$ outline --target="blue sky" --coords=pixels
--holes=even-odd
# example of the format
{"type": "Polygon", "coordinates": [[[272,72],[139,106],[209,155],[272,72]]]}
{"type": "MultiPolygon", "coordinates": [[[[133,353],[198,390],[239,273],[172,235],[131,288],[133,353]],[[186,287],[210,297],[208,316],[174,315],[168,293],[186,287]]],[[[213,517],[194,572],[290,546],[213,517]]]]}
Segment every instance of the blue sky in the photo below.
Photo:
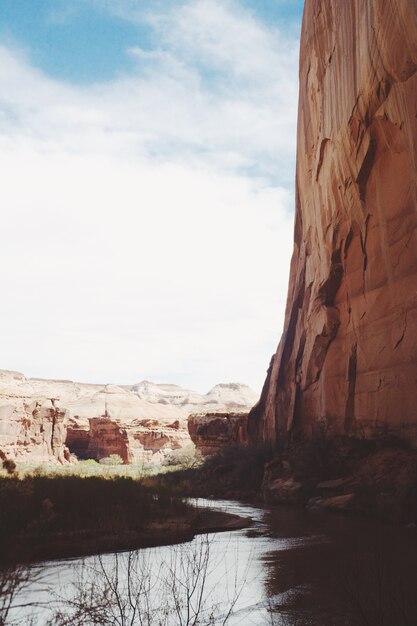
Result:
{"type": "MultiPolygon", "coordinates": [[[[170,7],[187,3],[179,0],[139,0],[127,3],[122,0],[107,1],[103,0],[10,0],[1,0],[0,11],[1,37],[3,41],[15,42],[27,51],[35,65],[54,77],[75,83],[84,83],[110,80],[118,75],[131,72],[134,68],[134,63],[126,51],[136,45],[151,51],[159,42],[146,18],[153,12],[163,13],[170,7]],[[118,10],[124,3],[127,8],[118,10]],[[134,14],[135,20],[129,19],[134,14]]],[[[304,0],[241,0],[240,5],[265,24],[281,26],[298,34],[304,0]]]]}
{"type": "Polygon", "coordinates": [[[0,189],[3,239],[0,268],[4,303],[0,337],[3,357],[0,367],[20,370],[31,376],[58,377],[95,382],[133,383],[143,379],[175,383],[205,391],[218,382],[242,381],[260,389],[271,354],[275,351],[283,321],[293,229],[298,45],[302,7],[298,0],[153,0],[3,0],[0,4],[0,163],[4,183],[0,189]]]}
{"type": "Polygon", "coordinates": [[[151,46],[149,29],[115,16],[92,3],[79,1],[45,0],[6,0],[0,4],[1,31],[3,40],[10,41],[22,46],[29,54],[35,65],[56,78],[80,84],[109,80],[119,73],[131,71],[133,63],[126,53],[127,48],[138,43],[146,48],[151,46]]]}

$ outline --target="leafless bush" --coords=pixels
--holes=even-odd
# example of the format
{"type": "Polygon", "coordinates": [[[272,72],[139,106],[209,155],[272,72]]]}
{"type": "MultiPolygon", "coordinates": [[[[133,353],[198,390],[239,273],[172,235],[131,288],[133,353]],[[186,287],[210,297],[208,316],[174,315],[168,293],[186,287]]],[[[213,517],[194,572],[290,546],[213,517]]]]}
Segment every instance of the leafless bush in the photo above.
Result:
{"type": "Polygon", "coordinates": [[[233,567],[234,572],[227,571],[222,581],[217,574],[218,563],[211,558],[211,539],[202,535],[191,544],[181,544],[170,547],[168,557],[161,562],[158,568],[152,567],[150,551],[140,551],[121,553],[107,558],[100,555],[92,560],[84,562],[78,578],[67,591],[66,595],[56,598],[56,609],[48,624],[52,626],[87,626],[91,625],[110,626],[195,626],[224,625],[228,622],[243,585],[238,579],[236,562],[233,567]],[[225,598],[226,577],[229,583],[233,580],[229,596],[225,598]]]}
{"type": "Polygon", "coordinates": [[[17,599],[28,586],[40,580],[41,574],[38,568],[21,565],[0,569],[0,626],[30,626],[33,622],[34,618],[29,614],[36,606],[30,602],[20,601],[17,599]]]}

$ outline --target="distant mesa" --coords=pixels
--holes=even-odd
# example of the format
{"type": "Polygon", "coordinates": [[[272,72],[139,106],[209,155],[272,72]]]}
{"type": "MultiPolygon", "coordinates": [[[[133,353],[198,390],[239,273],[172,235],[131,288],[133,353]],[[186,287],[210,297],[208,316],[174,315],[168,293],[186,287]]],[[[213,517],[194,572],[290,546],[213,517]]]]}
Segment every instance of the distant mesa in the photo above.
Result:
{"type": "Polygon", "coordinates": [[[206,395],[171,384],[159,384],[144,380],[134,385],[93,384],[35,378],[27,378],[19,372],[0,370],[0,447],[11,459],[29,463],[69,463],[73,454],[81,459],[92,458],[97,460],[115,454],[120,456],[124,463],[161,462],[174,450],[192,443],[187,426],[187,419],[190,413],[247,411],[258,401],[258,395],[246,385],[235,383],[215,385],[206,395]]]}

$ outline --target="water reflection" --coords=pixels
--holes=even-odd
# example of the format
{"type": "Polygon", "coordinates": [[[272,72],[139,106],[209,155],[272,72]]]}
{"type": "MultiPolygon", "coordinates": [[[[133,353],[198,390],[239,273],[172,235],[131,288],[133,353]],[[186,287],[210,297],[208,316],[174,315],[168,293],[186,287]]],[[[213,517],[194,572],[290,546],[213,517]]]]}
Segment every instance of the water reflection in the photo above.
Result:
{"type": "MultiPolygon", "coordinates": [[[[116,554],[109,554],[64,562],[60,565],[44,563],[44,571],[48,573],[49,588],[47,592],[33,586],[20,592],[19,601],[36,607],[33,623],[37,625],[66,626],[97,624],[105,626],[130,624],[163,626],[229,624],[234,611],[254,604],[258,601],[263,588],[262,564],[255,565],[251,541],[242,534],[229,532],[197,537],[189,543],[116,554]]],[[[18,622],[18,615],[12,611],[12,618],[18,622]]]]}
{"type": "Polygon", "coordinates": [[[84,561],[78,569],[77,577],[67,587],[66,593],[58,599],[58,605],[51,622],[57,626],[85,624],[130,624],[168,626],[174,625],[225,624],[240,596],[249,572],[249,559],[242,568],[242,559],[236,546],[225,546],[222,554],[214,548],[214,537],[200,536],[191,543],[166,548],[123,553],[110,556],[100,556],[84,561]]]}
{"type": "Polygon", "coordinates": [[[281,623],[284,614],[288,617],[289,623],[316,626],[331,625],[340,626],[404,626],[417,623],[417,534],[415,528],[401,528],[334,515],[313,513],[284,508],[272,510],[268,514],[267,524],[272,536],[282,538],[296,534],[312,540],[288,550],[273,550],[263,555],[266,577],[266,594],[270,599],[288,589],[303,589],[303,592],[274,607],[275,623],[281,623]]]}
{"type": "Polygon", "coordinates": [[[42,581],[22,577],[23,585],[15,590],[7,619],[0,624],[19,623],[39,626],[110,625],[168,626],[224,624],[246,626],[278,625],[283,626],[403,626],[417,623],[417,529],[388,527],[335,515],[312,513],[290,508],[262,509],[222,501],[214,505],[235,513],[250,515],[256,520],[255,527],[247,531],[236,531],[196,537],[191,543],[42,564],[42,581]]]}

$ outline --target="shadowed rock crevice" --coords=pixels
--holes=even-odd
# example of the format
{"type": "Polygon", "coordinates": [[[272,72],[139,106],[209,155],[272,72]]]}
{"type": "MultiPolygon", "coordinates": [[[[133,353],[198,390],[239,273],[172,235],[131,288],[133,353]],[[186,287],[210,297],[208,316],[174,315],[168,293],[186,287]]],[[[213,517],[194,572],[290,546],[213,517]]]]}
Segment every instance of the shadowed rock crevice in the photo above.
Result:
{"type": "Polygon", "coordinates": [[[366,217],[364,225],[364,231],[363,235],[361,234],[360,238],[363,256],[363,288],[365,294],[365,273],[367,269],[368,265],[367,242],[368,232],[369,220],[370,216],[369,213],[366,217]]]}
{"type": "Polygon", "coordinates": [[[376,139],[371,139],[369,143],[368,149],[358,174],[356,180],[359,190],[359,196],[362,202],[366,203],[366,186],[367,182],[372,170],[377,152],[376,139]]]}
{"type": "Polygon", "coordinates": [[[402,333],[398,340],[396,342],[394,346],[394,350],[396,350],[400,344],[401,344],[404,339],[407,329],[407,312],[405,312],[404,319],[404,325],[402,333]]]}
{"type": "Polygon", "coordinates": [[[323,164],[325,149],[327,144],[330,140],[329,138],[325,138],[321,141],[318,160],[316,171],[316,180],[317,182],[320,172],[321,168],[323,164]]]}
{"type": "Polygon", "coordinates": [[[349,434],[355,418],[355,396],[357,372],[357,344],[355,343],[352,348],[348,364],[348,392],[346,405],[345,426],[345,433],[349,434]]]}
{"type": "Polygon", "coordinates": [[[341,261],[341,250],[340,248],[332,252],[330,269],[328,277],[323,284],[319,287],[318,296],[324,306],[328,308],[333,307],[335,303],[336,295],[341,285],[344,271],[341,261]]]}

